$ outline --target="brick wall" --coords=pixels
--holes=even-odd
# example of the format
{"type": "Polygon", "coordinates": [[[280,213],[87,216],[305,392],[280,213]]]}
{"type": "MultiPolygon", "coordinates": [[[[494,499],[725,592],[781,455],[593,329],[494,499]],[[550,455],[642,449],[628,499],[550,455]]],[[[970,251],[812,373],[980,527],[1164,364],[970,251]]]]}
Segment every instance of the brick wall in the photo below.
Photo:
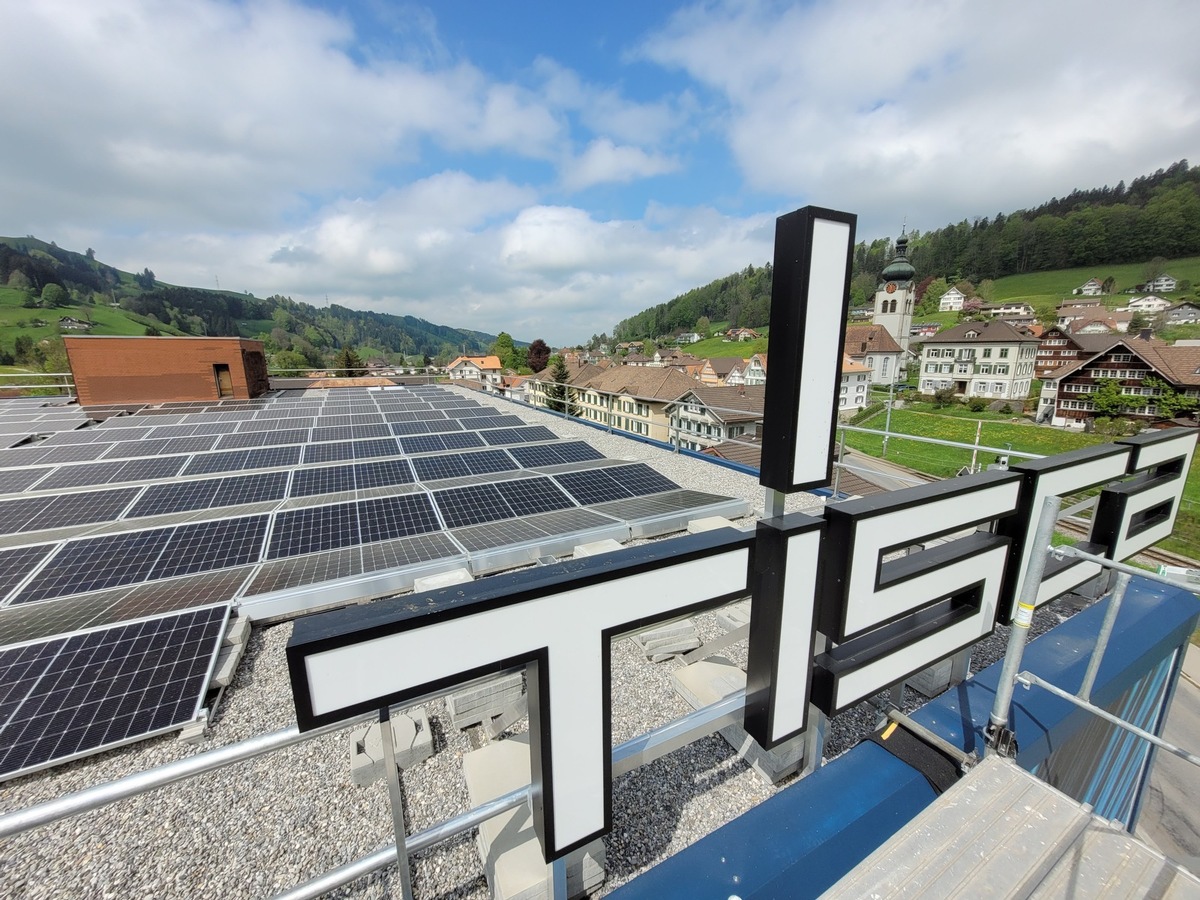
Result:
{"type": "Polygon", "coordinates": [[[233,338],[209,337],[137,337],[65,336],[64,341],[80,404],[84,406],[98,406],[114,404],[218,400],[219,396],[214,366],[228,365],[233,392],[231,398],[244,399],[259,395],[268,389],[263,342],[233,338]]]}

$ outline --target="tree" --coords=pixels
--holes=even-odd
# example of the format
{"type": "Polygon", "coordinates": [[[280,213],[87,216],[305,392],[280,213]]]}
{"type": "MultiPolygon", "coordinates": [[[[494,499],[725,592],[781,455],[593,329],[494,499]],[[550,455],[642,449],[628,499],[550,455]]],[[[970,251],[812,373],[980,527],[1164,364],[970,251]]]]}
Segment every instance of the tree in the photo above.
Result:
{"type": "Polygon", "coordinates": [[[701,316],[696,323],[696,332],[706,337],[711,327],[710,319],[706,316],[701,316]]]}
{"type": "Polygon", "coordinates": [[[275,369],[282,370],[305,370],[308,366],[308,361],[304,355],[294,350],[281,350],[272,355],[272,364],[275,369]]]}
{"type": "Polygon", "coordinates": [[[570,416],[577,415],[577,409],[573,397],[573,390],[569,384],[569,372],[564,361],[561,356],[555,356],[551,364],[551,373],[553,380],[547,387],[547,406],[551,411],[560,412],[570,416]]]}
{"type": "Polygon", "coordinates": [[[66,291],[61,285],[51,283],[44,286],[41,293],[42,305],[47,308],[57,307],[66,305],[69,301],[69,297],[66,291]]]}
{"type": "Polygon", "coordinates": [[[143,332],[145,336],[160,336],[161,334],[158,328],[152,325],[145,326],[144,332],[143,332]]]}
{"type": "Polygon", "coordinates": [[[1166,260],[1160,256],[1155,256],[1152,260],[1146,263],[1143,269],[1143,277],[1145,282],[1150,282],[1156,279],[1165,272],[1166,260]]]}
{"type": "Polygon", "coordinates": [[[133,275],[135,282],[144,290],[148,291],[153,290],[156,282],[156,277],[152,270],[147,267],[141,273],[133,275]]]}
{"type": "Polygon", "coordinates": [[[1151,321],[1144,311],[1136,310],[1131,317],[1128,328],[1128,333],[1132,335],[1140,334],[1140,332],[1151,327],[1151,321]]]}
{"type": "Polygon", "coordinates": [[[527,366],[535,373],[540,372],[547,367],[551,352],[550,348],[543,339],[537,338],[530,345],[527,351],[527,366]]]}
{"type": "Polygon", "coordinates": [[[32,289],[32,283],[29,277],[23,271],[15,269],[8,275],[7,286],[18,290],[29,291],[32,289]]]}
{"type": "Polygon", "coordinates": [[[1118,416],[1127,410],[1130,400],[1124,395],[1119,381],[1112,379],[1104,379],[1099,382],[1096,390],[1088,394],[1087,398],[1093,403],[1096,413],[1103,416],[1118,416]]]}
{"type": "Polygon", "coordinates": [[[339,377],[358,377],[363,375],[363,363],[353,348],[344,347],[334,356],[333,367],[339,377]]]}
{"type": "Polygon", "coordinates": [[[1160,393],[1151,401],[1157,408],[1160,416],[1167,418],[1174,418],[1182,414],[1195,411],[1200,402],[1196,397],[1184,396],[1175,391],[1168,383],[1154,376],[1149,376],[1142,381],[1143,386],[1157,389],[1160,393]]]}
{"type": "Polygon", "coordinates": [[[90,260],[95,260],[95,252],[93,248],[87,247],[85,254],[86,258],[90,260]]]}
{"type": "Polygon", "coordinates": [[[498,357],[503,368],[514,368],[514,344],[511,335],[505,332],[501,332],[493,343],[489,349],[489,355],[494,355],[498,357]]]}
{"type": "Polygon", "coordinates": [[[1102,292],[1105,294],[1111,294],[1116,291],[1117,283],[1114,276],[1110,275],[1103,280],[1102,287],[1102,292]]]}
{"type": "Polygon", "coordinates": [[[25,365],[34,361],[34,355],[35,345],[32,337],[28,335],[18,335],[15,340],[13,354],[15,362],[19,365],[25,365]]]}

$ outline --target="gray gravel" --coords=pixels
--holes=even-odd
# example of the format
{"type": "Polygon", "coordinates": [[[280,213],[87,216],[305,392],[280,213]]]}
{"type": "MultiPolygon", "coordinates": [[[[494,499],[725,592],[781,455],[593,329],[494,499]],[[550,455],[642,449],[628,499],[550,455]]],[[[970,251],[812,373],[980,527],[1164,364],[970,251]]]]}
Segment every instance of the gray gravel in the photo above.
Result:
{"type": "MultiPolygon", "coordinates": [[[[186,898],[270,896],[385,846],[392,838],[386,783],[360,788],[350,783],[348,733],[342,731],[23,834],[0,844],[0,897],[125,897],[186,898]]],[[[614,828],[607,842],[607,892],[776,793],[742,762],[720,736],[714,735],[618,779],[614,785],[614,828]]],[[[0,785],[0,813],[16,810],[214,748],[286,727],[295,721],[284,656],[291,624],[254,629],[246,655],[201,744],[189,747],[172,735],[142,742],[0,785]]],[[[607,456],[645,462],[684,487],[748,499],[756,508],[740,525],[750,527],[761,512],[764,492],[755,478],[498,400],[477,398],[550,427],[562,437],[586,439],[607,456]]],[[[426,828],[469,808],[460,760],[471,748],[469,734],[452,730],[442,702],[426,703],[434,734],[436,755],[403,773],[410,832],[426,828]]],[[[621,742],[690,711],[671,687],[670,674],[680,662],[648,663],[631,641],[621,640],[613,648],[613,737],[621,742]]],[[[413,883],[418,898],[481,898],[489,896],[472,833],[443,844],[414,861],[413,883]]],[[[875,726],[876,712],[863,706],[839,716],[831,725],[827,757],[844,751],[875,726]]],[[[387,869],[345,887],[336,896],[383,897],[399,892],[387,869]]],[[[1006,636],[997,633],[975,652],[980,668],[1002,655],[1006,636]]],[[[721,634],[712,614],[694,617],[702,640],[721,634]]],[[[821,500],[805,494],[788,498],[788,511],[821,506],[821,500]]],[[[745,665],[745,643],[722,653],[745,665]]],[[[926,701],[910,689],[904,703],[909,710],[926,701]]],[[[1038,615],[1040,629],[1057,624],[1055,615],[1038,615]]]]}

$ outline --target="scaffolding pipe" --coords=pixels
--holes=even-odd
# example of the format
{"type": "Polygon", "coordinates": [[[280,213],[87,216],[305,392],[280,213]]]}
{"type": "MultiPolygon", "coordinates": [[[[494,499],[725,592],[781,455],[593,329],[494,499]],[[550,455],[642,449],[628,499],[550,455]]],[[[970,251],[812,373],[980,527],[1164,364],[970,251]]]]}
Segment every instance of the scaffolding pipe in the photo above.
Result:
{"type": "Polygon", "coordinates": [[[1033,548],[1011,626],[1009,638],[988,727],[988,747],[990,752],[996,752],[1000,733],[1006,731],[1015,683],[1015,678],[1020,669],[1021,661],[1044,572],[1061,502],[1059,496],[1049,496],[1044,501],[1033,540],[1033,548]]]}
{"type": "Polygon", "coordinates": [[[1073,546],[1063,545],[1051,549],[1051,554],[1060,559],[1068,557],[1093,562],[1121,573],[1139,577],[1185,590],[1195,594],[1200,592],[1190,588],[1184,583],[1149,570],[1143,569],[1080,550],[1073,546]]]}
{"type": "Polygon", "coordinates": [[[1101,626],[1078,696],[1085,701],[1089,700],[1095,680],[1125,594],[1131,579],[1128,573],[1120,572],[1117,576],[1101,626]]]}
{"type": "Polygon", "coordinates": [[[1193,765],[1200,766],[1200,756],[1195,755],[1152,734],[1087,701],[1080,698],[1042,679],[1031,672],[1024,671],[1017,674],[1016,681],[1027,689],[1032,685],[1036,685],[1048,691],[1054,695],[1094,714],[1100,718],[1147,741],[1152,744],[1185,760],[1193,765]]]}

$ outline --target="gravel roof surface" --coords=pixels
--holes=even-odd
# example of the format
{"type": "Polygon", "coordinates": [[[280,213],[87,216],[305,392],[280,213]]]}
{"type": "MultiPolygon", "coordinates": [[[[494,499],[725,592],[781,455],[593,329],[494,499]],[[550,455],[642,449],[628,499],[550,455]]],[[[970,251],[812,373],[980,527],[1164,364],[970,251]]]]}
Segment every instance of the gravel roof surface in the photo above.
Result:
{"type": "MultiPolygon", "coordinates": [[[[358,788],[350,780],[348,731],[341,731],[31,831],[0,844],[0,897],[105,897],[214,898],[273,895],[381,848],[393,840],[386,782],[358,788]]],[[[605,893],[770,797],[783,785],[769,786],[716,734],[614,781],[614,827],[607,839],[605,893]]],[[[0,784],[0,813],[23,808],[172,761],[290,726],[295,720],[284,654],[291,623],[254,628],[246,653],[201,743],[192,747],[170,734],[0,784]]],[[[684,487],[750,500],[756,510],[738,525],[749,528],[762,509],[764,493],[756,478],[486,396],[471,396],[550,428],[564,438],[584,438],[609,457],[641,460],[684,487]]],[[[469,733],[453,730],[441,700],[425,704],[434,734],[435,756],[403,772],[410,834],[469,808],[460,758],[471,749],[469,733]]],[[[648,663],[629,639],[616,642],[612,658],[613,741],[624,741],[691,711],[671,686],[670,674],[680,662],[648,663]]],[[[413,886],[419,898],[482,898],[490,896],[472,832],[442,844],[414,860],[413,886]]],[[[826,749],[827,759],[847,749],[875,727],[877,712],[862,705],[833,720],[826,749]]],[[[335,896],[384,897],[399,892],[388,869],[348,885],[335,896]]],[[[1003,655],[1007,632],[1003,628],[976,649],[973,668],[981,668],[1003,655]]],[[[702,641],[722,634],[712,613],[694,617],[702,641]]],[[[788,511],[821,506],[821,499],[805,493],[787,498],[788,511]]],[[[1038,632],[1059,623],[1058,612],[1034,617],[1038,632]]],[[[721,652],[744,666],[745,643],[721,652]]],[[[908,689],[904,708],[921,706],[926,699],[908,689]]]]}

